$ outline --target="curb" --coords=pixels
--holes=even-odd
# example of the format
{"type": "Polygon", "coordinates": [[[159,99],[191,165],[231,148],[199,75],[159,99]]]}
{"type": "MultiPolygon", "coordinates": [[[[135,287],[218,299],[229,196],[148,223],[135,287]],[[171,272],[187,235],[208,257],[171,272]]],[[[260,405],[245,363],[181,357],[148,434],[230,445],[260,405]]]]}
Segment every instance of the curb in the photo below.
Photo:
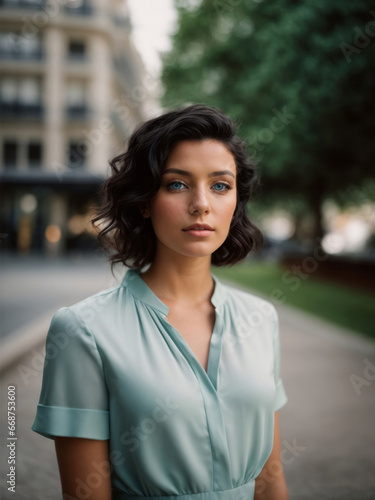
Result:
{"type": "Polygon", "coordinates": [[[50,323],[53,315],[56,311],[56,307],[26,325],[10,333],[5,339],[0,342],[0,373],[2,373],[8,369],[25,355],[33,348],[45,341],[50,323]]]}

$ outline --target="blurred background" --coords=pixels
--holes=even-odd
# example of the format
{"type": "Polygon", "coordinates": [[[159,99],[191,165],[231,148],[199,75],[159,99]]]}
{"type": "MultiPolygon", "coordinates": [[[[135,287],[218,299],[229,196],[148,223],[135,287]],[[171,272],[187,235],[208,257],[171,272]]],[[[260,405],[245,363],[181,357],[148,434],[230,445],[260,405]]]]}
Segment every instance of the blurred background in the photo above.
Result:
{"type": "MultiPolygon", "coordinates": [[[[55,310],[117,283],[125,270],[117,267],[112,276],[90,225],[102,182],[110,172],[108,160],[125,149],[130,133],[140,122],[180,105],[203,103],[220,107],[236,121],[240,135],[257,164],[261,182],[248,207],[249,216],[264,231],[264,250],[230,269],[212,268],[221,279],[272,301],[279,311],[282,349],[282,372],[289,402],[280,414],[283,443],[291,458],[283,463],[292,499],[375,499],[375,436],[372,425],[375,415],[375,330],[374,326],[375,266],[375,98],[375,8],[369,1],[343,2],[310,2],[247,0],[0,0],[0,168],[1,346],[2,392],[10,383],[19,387],[18,493],[11,498],[58,499],[58,477],[53,442],[31,432],[43,371],[35,360],[42,357],[46,330],[55,310]],[[33,458],[37,451],[41,456],[37,472],[33,458]]],[[[8,499],[6,484],[1,484],[3,496],[8,499]]],[[[5,455],[2,451],[1,466],[6,471],[5,455]]]]}

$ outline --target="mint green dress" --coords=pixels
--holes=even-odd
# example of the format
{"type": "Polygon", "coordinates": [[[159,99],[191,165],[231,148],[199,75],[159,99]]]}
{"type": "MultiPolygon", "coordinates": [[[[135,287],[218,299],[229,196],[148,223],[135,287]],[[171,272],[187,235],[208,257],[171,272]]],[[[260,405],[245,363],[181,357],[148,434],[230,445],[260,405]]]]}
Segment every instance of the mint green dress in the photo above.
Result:
{"type": "Polygon", "coordinates": [[[211,272],[215,285],[211,300],[215,308],[215,323],[210,343],[207,373],[183,337],[167,320],[168,308],[151,290],[137,271],[129,269],[119,286],[102,291],[71,306],[59,309],[53,316],[47,336],[42,388],[32,430],[50,439],[56,436],[68,436],[109,441],[112,493],[112,500],[135,500],[141,498],[157,500],[253,500],[255,481],[273,448],[274,414],[288,401],[280,374],[280,352],[278,318],[274,305],[255,295],[224,284],[211,272]]]}

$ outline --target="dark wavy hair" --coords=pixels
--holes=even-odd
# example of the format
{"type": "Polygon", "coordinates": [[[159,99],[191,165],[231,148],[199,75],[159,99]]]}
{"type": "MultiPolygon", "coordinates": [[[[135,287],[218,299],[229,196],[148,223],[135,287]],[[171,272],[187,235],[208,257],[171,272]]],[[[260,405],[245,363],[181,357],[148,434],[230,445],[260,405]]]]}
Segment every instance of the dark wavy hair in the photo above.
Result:
{"type": "Polygon", "coordinates": [[[263,235],[259,229],[246,215],[246,206],[259,182],[254,160],[249,156],[244,142],[237,136],[235,123],[217,107],[195,104],[173,110],[143,123],[136,128],[130,137],[127,150],[109,161],[112,171],[111,175],[103,184],[101,190],[101,201],[91,222],[93,226],[98,232],[98,244],[109,256],[112,272],[114,264],[121,262],[130,269],[140,270],[154,260],[156,249],[156,238],[150,218],[144,218],[140,211],[156,193],[161,185],[161,173],[173,148],[181,141],[201,141],[207,139],[214,139],[224,144],[234,157],[237,171],[237,202],[226,241],[211,255],[211,264],[218,266],[230,266],[244,259],[251,250],[259,251],[264,243],[263,235]]]}

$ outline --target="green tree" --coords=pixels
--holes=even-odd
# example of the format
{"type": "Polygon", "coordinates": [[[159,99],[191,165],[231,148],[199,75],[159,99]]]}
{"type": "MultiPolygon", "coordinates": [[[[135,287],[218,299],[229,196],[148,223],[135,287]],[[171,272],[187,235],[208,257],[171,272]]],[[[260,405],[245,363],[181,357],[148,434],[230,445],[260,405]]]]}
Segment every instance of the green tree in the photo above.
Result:
{"type": "Polygon", "coordinates": [[[321,0],[298,2],[294,0],[280,0],[273,2],[262,0],[175,0],[179,17],[178,28],[173,38],[173,50],[163,56],[162,80],[164,91],[162,102],[166,109],[189,103],[204,103],[219,106],[240,124],[240,134],[258,162],[263,186],[262,199],[271,205],[277,203],[293,209],[297,216],[308,211],[313,217],[312,240],[322,235],[322,202],[329,197],[339,202],[362,200],[374,192],[374,183],[368,189],[375,150],[374,132],[375,90],[375,6],[366,0],[346,3],[335,0],[328,2],[321,0]]]}

